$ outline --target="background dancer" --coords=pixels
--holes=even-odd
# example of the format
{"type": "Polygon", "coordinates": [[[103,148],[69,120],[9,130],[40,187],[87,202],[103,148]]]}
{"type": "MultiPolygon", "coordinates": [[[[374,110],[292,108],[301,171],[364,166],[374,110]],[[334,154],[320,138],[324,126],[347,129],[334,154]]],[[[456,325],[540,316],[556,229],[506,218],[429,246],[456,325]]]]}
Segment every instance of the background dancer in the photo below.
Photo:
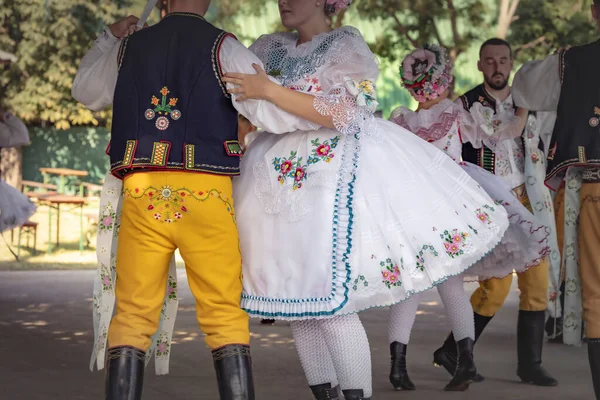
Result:
{"type": "MultiPolygon", "coordinates": [[[[566,344],[581,344],[580,323],[581,315],[585,323],[585,334],[587,338],[589,361],[596,398],[600,399],[600,307],[600,268],[598,251],[600,240],[598,229],[600,222],[600,109],[600,40],[591,43],[563,50],[543,60],[526,63],[516,74],[513,87],[516,104],[538,111],[558,111],[548,158],[547,185],[558,191],[556,200],[563,204],[557,214],[565,221],[556,220],[560,230],[564,230],[564,247],[560,250],[574,249],[574,257],[564,257],[565,274],[568,290],[565,294],[565,328],[562,335],[566,344]]],[[[600,0],[595,0],[590,11],[600,30],[600,0]]]]}
{"type": "MultiPolygon", "coordinates": [[[[401,77],[404,86],[419,103],[417,112],[401,107],[393,111],[390,120],[409,130],[446,153],[456,162],[460,162],[462,144],[469,141],[478,149],[485,143],[492,148],[503,140],[519,137],[528,111],[520,109],[516,112],[523,118],[512,115],[503,120],[494,114],[493,110],[476,103],[469,113],[460,106],[447,99],[449,88],[453,79],[452,68],[445,49],[436,45],[415,50],[403,60],[401,71],[401,77]]],[[[517,272],[524,272],[529,268],[538,265],[546,256],[549,250],[547,243],[549,229],[537,222],[535,217],[516,199],[502,179],[473,164],[461,162],[461,166],[500,204],[506,208],[511,224],[501,243],[488,256],[468,270],[463,276],[452,277],[437,287],[450,319],[457,345],[458,357],[458,366],[445,390],[465,390],[476,374],[472,354],[464,354],[464,343],[473,343],[474,333],[473,309],[463,288],[463,278],[470,280],[482,280],[507,276],[516,268],[517,272]]],[[[389,338],[392,361],[390,380],[395,389],[411,390],[415,388],[408,375],[406,367],[406,351],[419,303],[419,296],[415,295],[408,300],[392,306],[390,312],[389,338]]]]}
{"type": "MultiPolygon", "coordinates": [[[[517,328],[518,376],[522,381],[542,386],[554,386],[559,383],[542,367],[542,352],[544,337],[545,314],[548,300],[548,260],[546,259],[538,266],[517,275],[520,292],[519,314],[517,328]]],[[[476,87],[460,97],[456,102],[469,111],[478,103],[485,107],[490,107],[499,118],[511,116],[516,112],[508,80],[513,66],[512,49],[506,41],[499,39],[490,39],[481,45],[478,67],[484,78],[484,83],[476,87]]],[[[525,207],[531,210],[525,182],[525,151],[522,137],[500,141],[493,150],[484,144],[481,148],[476,148],[470,143],[464,143],[462,154],[463,160],[477,165],[502,178],[525,207]]],[[[480,286],[471,297],[475,321],[475,342],[503,304],[510,291],[512,280],[512,274],[500,279],[491,279],[480,282],[480,286]]],[[[456,346],[452,332],[441,348],[434,353],[434,362],[444,367],[450,374],[456,369],[456,346]]],[[[478,376],[476,380],[480,381],[484,377],[478,376]]],[[[519,262],[515,267],[523,264],[519,262]]]]}

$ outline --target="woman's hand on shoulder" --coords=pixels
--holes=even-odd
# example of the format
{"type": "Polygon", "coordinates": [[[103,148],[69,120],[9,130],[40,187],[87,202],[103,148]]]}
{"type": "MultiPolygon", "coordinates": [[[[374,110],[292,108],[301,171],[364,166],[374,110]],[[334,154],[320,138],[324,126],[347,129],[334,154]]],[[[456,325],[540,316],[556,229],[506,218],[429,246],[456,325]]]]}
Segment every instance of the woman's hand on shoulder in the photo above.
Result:
{"type": "Polygon", "coordinates": [[[229,93],[237,96],[235,101],[244,101],[249,99],[262,100],[272,100],[275,90],[280,86],[271,81],[265,71],[258,64],[251,64],[257,73],[255,74],[231,73],[226,73],[223,78],[224,82],[233,84],[236,87],[228,89],[229,93]]]}

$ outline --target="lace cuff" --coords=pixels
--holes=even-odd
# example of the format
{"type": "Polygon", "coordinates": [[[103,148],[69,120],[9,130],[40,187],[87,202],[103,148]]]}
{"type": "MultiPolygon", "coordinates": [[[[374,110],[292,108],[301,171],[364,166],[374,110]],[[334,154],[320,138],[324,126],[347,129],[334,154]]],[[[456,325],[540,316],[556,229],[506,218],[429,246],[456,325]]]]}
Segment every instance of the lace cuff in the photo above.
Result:
{"type": "Polygon", "coordinates": [[[366,80],[358,82],[349,77],[344,77],[344,86],[339,85],[332,88],[324,95],[315,96],[313,106],[318,113],[324,116],[331,116],[336,130],[343,134],[355,134],[361,132],[362,128],[367,120],[374,118],[373,115],[378,105],[376,95],[375,86],[372,81],[366,80]]]}
{"type": "Polygon", "coordinates": [[[485,145],[493,151],[496,151],[497,144],[508,139],[512,139],[520,136],[521,132],[519,132],[520,120],[516,115],[495,114],[492,108],[483,106],[481,103],[475,103],[470,110],[471,119],[462,121],[464,125],[473,124],[472,135],[463,136],[463,140],[471,142],[475,148],[479,148],[485,145]]]}

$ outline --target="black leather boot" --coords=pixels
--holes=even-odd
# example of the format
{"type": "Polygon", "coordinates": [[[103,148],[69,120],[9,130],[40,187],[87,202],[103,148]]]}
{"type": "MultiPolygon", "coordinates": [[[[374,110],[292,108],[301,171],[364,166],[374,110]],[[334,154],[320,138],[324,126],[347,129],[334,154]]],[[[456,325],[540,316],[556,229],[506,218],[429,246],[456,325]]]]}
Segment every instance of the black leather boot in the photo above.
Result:
{"type": "Polygon", "coordinates": [[[399,342],[394,342],[390,344],[391,362],[391,369],[389,379],[395,390],[415,390],[416,388],[409,376],[407,370],[406,359],[407,345],[399,342]]]}
{"type": "Polygon", "coordinates": [[[517,376],[524,382],[540,386],[555,386],[559,384],[542,366],[542,352],[544,337],[545,311],[527,311],[519,310],[517,330],[517,341],[518,363],[517,376]]]}
{"type": "Polygon", "coordinates": [[[371,398],[364,397],[364,391],[361,389],[352,389],[348,390],[343,390],[342,392],[344,396],[345,400],[371,400],[371,398]]]}
{"type": "Polygon", "coordinates": [[[254,391],[251,360],[250,353],[250,347],[245,345],[228,345],[212,351],[214,366],[216,371],[220,400],[254,400],[254,391]]]}
{"type": "Polygon", "coordinates": [[[477,373],[473,357],[473,351],[474,341],[468,337],[457,342],[458,360],[457,367],[452,379],[444,390],[447,391],[464,391],[468,389],[470,384],[477,374],[477,373]]]}
{"type": "Polygon", "coordinates": [[[145,352],[130,346],[122,346],[109,349],[107,355],[105,382],[105,400],[141,400],[142,396],[143,381],[145,364],[145,352]]]}
{"type": "Polygon", "coordinates": [[[596,400],[600,400],[600,338],[588,338],[588,354],[590,367],[595,395],[596,400]]]}
{"type": "MultiPolygon", "coordinates": [[[[457,346],[452,331],[441,348],[437,349],[434,353],[434,365],[445,368],[451,376],[455,374],[457,363],[457,346]]],[[[475,333],[475,338],[474,342],[475,344],[487,325],[492,320],[493,316],[489,317],[474,313],[475,333]]],[[[478,373],[473,380],[473,382],[482,382],[485,378],[478,373]]]]}
{"type": "Polygon", "coordinates": [[[330,383],[325,383],[327,384],[322,384],[310,386],[310,388],[316,400],[339,400],[338,386],[332,388],[330,383]]]}

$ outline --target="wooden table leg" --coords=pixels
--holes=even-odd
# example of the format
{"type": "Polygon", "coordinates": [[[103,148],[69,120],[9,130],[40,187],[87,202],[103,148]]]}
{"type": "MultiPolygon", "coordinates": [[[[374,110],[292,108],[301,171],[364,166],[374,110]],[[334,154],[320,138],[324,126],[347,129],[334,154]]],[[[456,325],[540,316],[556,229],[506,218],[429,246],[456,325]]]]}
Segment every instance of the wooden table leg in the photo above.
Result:
{"type": "Polygon", "coordinates": [[[80,208],[80,241],[79,245],[80,251],[80,255],[83,255],[83,205],[81,205],[80,208]]]}
{"type": "Polygon", "coordinates": [[[57,226],[56,243],[57,249],[59,246],[59,241],[60,235],[59,237],[60,231],[60,204],[57,204],[57,226]]]}
{"type": "Polygon", "coordinates": [[[48,204],[48,219],[49,217],[48,224],[48,243],[47,254],[50,255],[52,250],[52,208],[51,204],[48,204]]]}

